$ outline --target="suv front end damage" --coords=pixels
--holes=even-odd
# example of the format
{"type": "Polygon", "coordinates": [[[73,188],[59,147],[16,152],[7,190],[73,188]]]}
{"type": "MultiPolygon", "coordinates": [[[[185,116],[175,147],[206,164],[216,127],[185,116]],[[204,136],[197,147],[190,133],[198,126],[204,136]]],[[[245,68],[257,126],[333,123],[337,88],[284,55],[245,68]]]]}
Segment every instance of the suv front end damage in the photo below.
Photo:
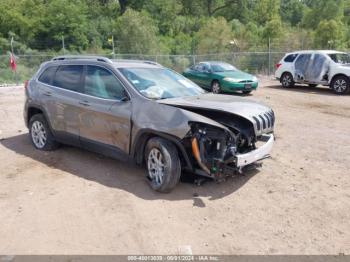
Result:
{"type": "Polygon", "coordinates": [[[253,136],[249,137],[245,134],[231,128],[226,130],[216,127],[201,123],[190,123],[191,129],[184,140],[188,140],[187,145],[190,149],[193,159],[198,167],[195,171],[195,173],[209,177],[219,181],[224,180],[226,176],[231,176],[241,172],[246,167],[256,165],[258,161],[268,158],[274,143],[274,137],[272,133],[261,134],[257,137],[253,136]]]}

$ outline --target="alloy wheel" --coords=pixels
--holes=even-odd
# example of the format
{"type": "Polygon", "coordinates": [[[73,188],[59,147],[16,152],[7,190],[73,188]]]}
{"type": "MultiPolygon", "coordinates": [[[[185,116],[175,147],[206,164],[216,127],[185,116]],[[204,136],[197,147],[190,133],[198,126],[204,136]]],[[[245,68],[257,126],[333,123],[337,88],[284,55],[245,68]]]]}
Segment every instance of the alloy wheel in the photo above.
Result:
{"type": "Polygon", "coordinates": [[[334,90],[338,93],[342,93],[346,91],[345,90],[347,89],[347,84],[345,80],[343,79],[337,79],[335,82],[333,88],[334,86],[334,90]]]}
{"type": "Polygon", "coordinates": [[[152,181],[158,185],[162,184],[164,175],[165,164],[164,162],[163,155],[159,149],[155,148],[152,148],[148,156],[148,164],[147,162],[149,176],[152,181]]]}
{"type": "Polygon", "coordinates": [[[39,121],[34,121],[31,128],[31,134],[33,142],[37,148],[43,148],[45,145],[47,140],[47,136],[45,128],[43,124],[39,121]]]}
{"type": "Polygon", "coordinates": [[[212,92],[216,94],[219,94],[220,92],[220,86],[218,82],[214,82],[212,85],[212,92]]]}

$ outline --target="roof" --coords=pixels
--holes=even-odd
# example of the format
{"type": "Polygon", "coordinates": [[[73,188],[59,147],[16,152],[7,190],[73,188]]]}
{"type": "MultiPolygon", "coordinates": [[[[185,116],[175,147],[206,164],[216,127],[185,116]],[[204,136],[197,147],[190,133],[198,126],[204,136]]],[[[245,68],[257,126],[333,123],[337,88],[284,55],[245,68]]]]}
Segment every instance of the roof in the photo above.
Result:
{"type": "Polygon", "coordinates": [[[222,61],[202,61],[198,63],[202,63],[217,64],[221,64],[226,63],[224,64],[229,64],[229,63],[222,61]]]}
{"type": "Polygon", "coordinates": [[[160,68],[163,66],[153,61],[139,60],[112,60],[113,64],[118,68],[135,68],[139,67],[146,68],[160,68]]]}
{"type": "Polygon", "coordinates": [[[65,56],[61,56],[55,57],[50,61],[74,61],[88,61],[101,62],[114,65],[118,68],[125,67],[134,67],[153,68],[157,68],[162,67],[161,65],[157,63],[152,61],[143,60],[139,60],[117,59],[110,59],[106,57],[101,56],[97,56],[75,55],[67,55],[65,56]]]}
{"type": "Polygon", "coordinates": [[[335,53],[345,53],[343,52],[342,52],[334,50],[297,50],[299,51],[295,51],[287,53],[288,54],[303,53],[307,54],[310,53],[320,53],[324,54],[335,53]]]}

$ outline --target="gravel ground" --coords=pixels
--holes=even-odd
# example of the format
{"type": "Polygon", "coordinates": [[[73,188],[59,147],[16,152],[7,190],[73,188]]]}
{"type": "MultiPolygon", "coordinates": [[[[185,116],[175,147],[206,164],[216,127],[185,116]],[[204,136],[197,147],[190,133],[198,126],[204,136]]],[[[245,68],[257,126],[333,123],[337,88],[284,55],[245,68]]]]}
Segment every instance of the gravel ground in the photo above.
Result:
{"type": "Polygon", "coordinates": [[[76,148],[65,146],[54,152],[43,152],[35,150],[30,143],[27,130],[24,125],[22,115],[24,96],[22,87],[0,87],[0,254],[179,254],[185,251],[197,254],[350,254],[350,96],[335,96],[327,88],[296,87],[288,90],[282,89],[277,82],[263,78],[260,89],[248,97],[267,103],[274,109],[277,119],[275,130],[276,141],[271,158],[264,161],[263,167],[220,184],[208,182],[199,187],[187,182],[180,183],[171,194],[160,194],[153,192],[147,185],[144,178],[145,172],[141,167],[108,158],[76,148]]]}

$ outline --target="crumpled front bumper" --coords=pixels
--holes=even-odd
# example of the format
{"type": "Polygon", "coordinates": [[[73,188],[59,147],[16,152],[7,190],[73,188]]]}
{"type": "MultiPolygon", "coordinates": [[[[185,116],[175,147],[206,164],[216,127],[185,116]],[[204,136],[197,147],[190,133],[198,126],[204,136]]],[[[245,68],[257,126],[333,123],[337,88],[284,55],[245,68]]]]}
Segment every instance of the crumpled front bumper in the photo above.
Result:
{"type": "Polygon", "coordinates": [[[266,134],[262,136],[262,140],[267,142],[263,144],[263,145],[256,149],[247,153],[241,154],[237,154],[236,157],[236,166],[240,168],[248,165],[265,158],[268,157],[272,149],[274,142],[274,135],[272,134],[266,134]]]}

